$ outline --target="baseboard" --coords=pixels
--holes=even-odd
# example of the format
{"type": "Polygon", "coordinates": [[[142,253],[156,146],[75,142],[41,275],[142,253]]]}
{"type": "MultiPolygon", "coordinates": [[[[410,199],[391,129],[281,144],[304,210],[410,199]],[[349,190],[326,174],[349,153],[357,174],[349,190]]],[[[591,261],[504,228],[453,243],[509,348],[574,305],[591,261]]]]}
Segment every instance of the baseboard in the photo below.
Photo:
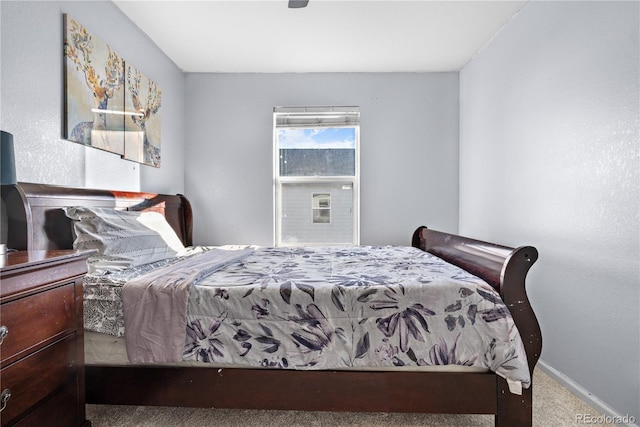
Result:
{"type": "MultiPolygon", "coordinates": [[[[590,406],[594,408],[597,412],[610,420],[623,420],[633,418],[627,415],[622,415],[618,413],[604,402],[562,373],[552,367],[544,361],[540,359],[535,367],[538,367],[548,375],[590,406]]],[[[634,423],[618,423],[617,426],[640,427],[636,423],[640,421],[640,420],[630,420],[634,423]]]]}

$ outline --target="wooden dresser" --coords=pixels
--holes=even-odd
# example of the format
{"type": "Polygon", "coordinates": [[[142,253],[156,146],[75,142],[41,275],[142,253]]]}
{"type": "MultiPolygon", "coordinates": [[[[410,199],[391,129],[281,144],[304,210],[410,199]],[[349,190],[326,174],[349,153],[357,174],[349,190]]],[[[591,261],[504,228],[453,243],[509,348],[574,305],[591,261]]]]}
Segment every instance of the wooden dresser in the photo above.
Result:
{"type": "Polygon", "coordinates": [[[12,252],[0,257],[0,388],[0,422],[2,426],[14,425],[25,426],[91,426],[85,418],[85,391],[83,335],[82,278],[86,272],[86,258],[92,253],[67,250],[29,251],[12,252]]]}

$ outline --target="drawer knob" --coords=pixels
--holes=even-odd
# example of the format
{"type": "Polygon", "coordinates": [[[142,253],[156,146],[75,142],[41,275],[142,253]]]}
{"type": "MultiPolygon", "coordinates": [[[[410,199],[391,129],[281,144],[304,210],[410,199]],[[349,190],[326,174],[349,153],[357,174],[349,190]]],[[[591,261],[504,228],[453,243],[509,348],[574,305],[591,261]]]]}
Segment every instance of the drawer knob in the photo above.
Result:
{"type": "Polygon", "coordinates": [[[7,327],[3,325],[1,326],[0,327],[0,346],[3,342],[4,338],[8,335],[9,331],[7,327]]]}
{"type": "Polygon", "coordinates": [[[4,389],[0,395],[0,412],[5,409],[9,400],[11,396],[11,392],[10,389],[4,389]]]}

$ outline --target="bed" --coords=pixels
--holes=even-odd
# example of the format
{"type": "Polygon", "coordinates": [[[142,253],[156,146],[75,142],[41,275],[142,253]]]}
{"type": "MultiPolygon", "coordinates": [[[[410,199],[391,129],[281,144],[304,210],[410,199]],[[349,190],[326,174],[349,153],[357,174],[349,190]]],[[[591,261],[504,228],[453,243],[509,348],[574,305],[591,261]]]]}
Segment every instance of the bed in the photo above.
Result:
{"type": "MultiPolygon", "coordinates": [[[[344,411],[443,413],[494,414],[496,426],[532,425],[532,385],[517,394],[504,377],[491,371],[462,370],[455,372],[448,371],[311,369],[297,370],[192,365],[186,366],[179,363],[155,364],[88,363],[86,367],[86,403],[101,404],[182,406],[191,407],[344,411]]],[[[6,206],[10,231],[8,246],[17,249],[71,249],[75,238],[72,221],[62,209],[67,207],[110,208],[123,211],[156,212],[162,215],[185,246],[192,246],[192,214],[189,202],[184,196],[72,188],[37,184],[20,183],[15,186],[2,186],[2,196],[6,206]]],[[[525,291],[525,277],[538,256],[535,248],[528,246],[512,248],[433,230],[420,226],[410,237],[411,246],[433,255],[481,279],[498,292],[518,331],[526,357],[526,367],[531,375],[539,357],[542,345],[540,328],[525,291]]]]}

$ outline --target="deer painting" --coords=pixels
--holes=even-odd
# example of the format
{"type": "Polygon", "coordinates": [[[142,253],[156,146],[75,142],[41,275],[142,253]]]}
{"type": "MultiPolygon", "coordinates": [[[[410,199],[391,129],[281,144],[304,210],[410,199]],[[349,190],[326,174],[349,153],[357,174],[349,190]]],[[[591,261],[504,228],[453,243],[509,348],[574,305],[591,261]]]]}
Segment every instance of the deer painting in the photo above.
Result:
{"type": "Polygon", "coordinates": [[[124,149],[122,132],[124,125],[123,114],[108,114],[112,112],[122,112],[124,102],[124,60],[107,45],[91,35],[87,29],[69,17],[66,21],[65,55],[67,62],[67,120],[68,139],[88,145],[122,154],[124,149]],[[71,116],[76,119],[69,120],[71,116]]]}

